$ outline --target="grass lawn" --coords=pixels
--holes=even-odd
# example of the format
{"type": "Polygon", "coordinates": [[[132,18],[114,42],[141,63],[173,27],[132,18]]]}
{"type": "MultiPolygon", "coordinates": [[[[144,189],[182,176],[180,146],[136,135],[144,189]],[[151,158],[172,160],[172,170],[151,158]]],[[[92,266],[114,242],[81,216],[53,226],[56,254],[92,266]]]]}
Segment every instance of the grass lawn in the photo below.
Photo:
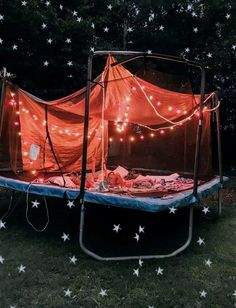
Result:
{"type": "MultiPolygon", "coordinates": [[[[0,308],[7,308],[11,305],[17,308],[22,307],[135,307],[204,307],[209,308],[236,307],[236,296],[232,296],[236,289],[236,177],[228,183],[223,193],[223,210],[222,217],[215,221],[207,220],[200,209],[195,209],[193,239],[188,249],[179,256],[168,259],[144,261],[143,266],[139,267],[138,261],[107,262],[98,262],[84,254],[79,247],[78,243],[79,227],[79,209],[73,208],[69,209],[64,200],[52,199],[48,201],[50,223],[46,231],[39,233],[34,231],[25,220],[25,195],[20,201],[14,212],[6,221],[6,228],[0,228],[0,254],[5,260],[0,263],[0,308]],[[69,235],[70,240],[65,242],[61,237],[64,232],[69,235]],[[19,273],[18,268],[21,264],[26,266],[25,272],[19,273]],[[75,265],[69,262],[72,255],[78,259],[75,265]],[[206,243],[200,246],[197,242],[200,236],[206,243]],[[163,275],[159,275],[154,271],[160,267],[163,271],[163,275]],[[101,289],[107,290],[107,296],[100,296],[101,289]],[[139,277],[133,275],[133,270],[139,268],[139,277]],[[64,295],[67,288],[72,292],[70,297],[64,295]],[[200,291],[207,291],[206,297],[200,297],[200,291]],[[208,258],[212,263],[210,267],[204,263],[208,258]]],[[[91,248],[105,254],[152,253],[156,251],[160,253],[170,251],[185,241],[187,227],[188,209],[178,210],[175,215],[166,212],[155,214],[146,213],[116,208],[109,208],[98,205],[91,205],[87,210],[86,233],[85,243],[91,248]],[[145,233],[140,234],[140,242],[134,240],[134,234],[138,231],[139,225],[145,226],[145,233]],[[122,229],[117,235],[113,230],[113,224],[120,224],[122,229]]],[[[38,209],[30,207],[29,216],[32,222],[39,228],[43,227],[45,220],[45,209],[43,205],[43,200],[37,197],[41,203],[38,209]]],[[[10,192],[2,190],[0,196],[0,218],[5,213],[8,207],[7,198],[10,192]]],[[[212,197],[203,203],[211,208],[211,214],[214,210],[215,201],[212,197]]]]}

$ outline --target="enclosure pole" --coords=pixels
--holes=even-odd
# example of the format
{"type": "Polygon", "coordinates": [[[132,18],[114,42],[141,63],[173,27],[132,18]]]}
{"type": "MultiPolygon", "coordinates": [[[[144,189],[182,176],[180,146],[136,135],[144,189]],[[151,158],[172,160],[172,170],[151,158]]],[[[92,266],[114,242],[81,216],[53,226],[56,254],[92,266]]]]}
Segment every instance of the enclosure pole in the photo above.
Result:
{"type": "MultiPolygon", "coordinates": [[[[221,143],[220,128],[220,121],[219,108],[217,108],[216,111],[216,117],[217,133],[217,139],[218,155],[219,170],[220,182],[223,186],[223,176],[222,159],[221,143]]],[[[218,102],[218,97],[216,94],[216,98],[218,102]]]]}
{"type": "Polygon", "coordinates": [[[203,106],[205,90],[205,69],[201,67],[201,84],[200,97],[199,112],[198,131],[197,129],[196,142],[195,156],[194,167],[194,184],[193,193],[196,197],[197,194],[198,184],[199,173],[200,155],[200,154],[202,134],[203,116],[203,106]]]}
{"type": "Polygon", "coordinates": [[[0,137],[2,133],[3,111],[3,107],[5,96],[6,80],[7,71],[5,67],[3,67],[2,74],[2,78],[1,93],[0,110],[0,137]]]}
{"type": "Polygon", "coordinates": [[[89,118],[89,114],[90,94],[91,90],[92,70],[92,61],[93,55],[91,52],[88,58],[88,63],[87,82],[87,86],[85,99],[85,103],[84,124],[83,142],[82,161],[81,180],[80,189],[80,193],[78,197],[79,200],[80,198],[80,203],[82,203],[84,198],[85,188],[86,173],[87,161],[87,152],[88,136],[89,118]]]}

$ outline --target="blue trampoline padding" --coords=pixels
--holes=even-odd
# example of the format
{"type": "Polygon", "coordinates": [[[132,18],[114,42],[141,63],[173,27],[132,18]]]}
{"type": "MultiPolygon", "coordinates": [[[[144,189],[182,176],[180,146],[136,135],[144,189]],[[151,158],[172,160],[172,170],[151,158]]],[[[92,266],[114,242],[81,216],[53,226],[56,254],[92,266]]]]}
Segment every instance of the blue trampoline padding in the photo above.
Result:
{"type": "MultiPolygon", "coordinates": [[[[193,190],[191,189],[174,194],[172,199],[165,199],[150,197],[134,197],[109,193],[105,193],[86,191],[84,199],[87,202],[107,205],[124,208],[128,208],[150,212],[157,212],[165,210],[172,206],[177,207],[184,207],[197,202],[197,198],[192,194],[193,190]]],[[[31,193],[39,195],[62,198],[66,197],[71,200],[75,199],[79,194],[79,189],[70,189],[51,185],[37,184],[0,176],[0,186],[27,193],[31,193]]],[[[200,200],[218,190],[221,186],[219,177],[218,176],[198,187],[198,199],[200,200]]],[[[228,177],[223,177],[224,182],[228,181],[228,177]]]]}

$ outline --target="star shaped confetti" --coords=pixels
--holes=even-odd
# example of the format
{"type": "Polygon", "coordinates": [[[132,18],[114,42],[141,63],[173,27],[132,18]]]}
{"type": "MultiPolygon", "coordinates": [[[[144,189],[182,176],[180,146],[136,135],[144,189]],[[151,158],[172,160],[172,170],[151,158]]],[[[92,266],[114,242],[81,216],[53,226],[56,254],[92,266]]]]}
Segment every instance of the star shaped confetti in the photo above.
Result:
{"type": "Polygon", "coordinates": [[[138,243],[139,239],[139,234],[135,233],[135,235],[134,239],[138,240],[137,241],[138,243]]]}
{"type": "Polygon", "coordinates": [[[142,227],[140,224],[139,227],[139,233],[144,233],[144,231],[145,227],[142,227]]]}
{"type": "Polygon", "coordinates": [[[159,28],[160,31],[163,31],[164,30],[164,26],[162,25],[160,25],[159,28]]]}
{"type": "Polygon", "coordinates": [[[5,229],[6,229],[6,225],[5,227],[6,222],[3,222],[1,219],[0,221],[0,229],[4,228],[5,229]]]}
{"type": "Polygon", "coordinates": [[[236,45],[232,45],[232,49],[235,50],[236,50],[236,45]]]}
{"type": "Polygon", "coordinates": [[[236,289],[233,294],[231,295],[235,297],[236,300],[236,289]]]}
{"type": "Polygon", "coordinates": [[[108,26],[107,28],[106,26],[103,30],[105,31],[103,32],[108,32],[109,30],[108,26]]]}
{"type": "Polygon", "coordinates": [[[148,50],[147,52],[148,54],[152,54],[152,50],[148,50]]]}
{"type": "Polygon", "coordinates": [[[40,201],[39,203],[36,199],[35,201],[31,201],[32,205],[32,208],[35,208],[33,207],[38,208],[38,205],[40,205],[40,201]]]}
{"type": "Polygon", "coordinates": [[[70,297],[72,292],[69,288],[65,290],[64,289],[64,294],[65,292],[64,296],[69,297],[70,297]]]}
{"type": "Polygon", "coordinates": [[[200,293],[200,297],[202,297],[206,298],[207,292],[204,290],[203,290],[198,293],[200,293]]]}
{"type": "Polygon", "coordinates": [[[22,1],[21,4],[22,6],[26,6],[27,4],[27,2],[26,1],[22,1]]]}
{"type": "Polygon", "coordinates": [[[4,43],[3,42],[3,39],[1,37],[0,39],[0,44],[4,43]]]}
{"type": "Polygon", "coordinates": [[[67,206],[71,209],[73,207],[75,207],[74,200],[68,200],[67,206]]]}
{"type": "Polygon", "coordinates": [[[47,38],[47,43],[50,44],[52,44],[52,40],[53,41],[50,37],[48,40],[47,38]]]}
{"type": "Polygon", "coordinates": [[[143,264],[145,262],[141,260],[141,257],[139,260],[139,265],[141,268],[143,264]]]}
{"type": "Polygon", "coordinates": [[[94,47],[90,47],[90,51],[93,52],[94,52],[95,48],[94,47]]]}
{"type": "Polygon", "coordinates": [[[71,38],[66,38],[65,42],[67,43],[71,43],[71,38]]]}
{"type": "Polygon", "coordinates": [[[199,31],[197,27],[194,27],[193,30],[194,33],[197,33],[199,31]]]}
{"type": "Polygon", "coordinates": [[[60,4],[59,8],[61,9],[59,10],[63,10],[63,5],[60,4]]]}
{"type": "Polygon", "coordinates": [[[127,30],[127,32],[133,32],[134,31],[132,27],[128,27],[127,30]]]}
{"type": "Polygon", "coordinates": [[[101,289],[101,292],[100,290],[99,295],[103,296],[101,297],[107,296],[107,290],[101,289]]]}
{"type": "Polygon", "coordinates": [[[212,53],[209,52],[207,55],[208,58],[212,58],[212,53]]]}
{"type": "Polygon", "coordinates": [[[63,235],[61,237],[64,241],[65,242],[67,240],[71,240],[69,238],[69,234],[65,234],[63,231],[63,235]]]}
{"type": "Polygon", "coordinates": [[[188,53],[190,52],[190,48],[188,46],[186,49],[185,47],[185,52],[188,53]]]}
{"type": "Polygon", "coordinates": [[[137,269],[133,269],[133,275],[136,275],[138,278],[139,274],[139,268],[137,269]]]}
{"type": "Polygon", "coordinates": [[[78,12],[74,10],[72,13],[73,16],[77,16],[78,14],[78,12]]]}
{"type": "Polygon", "coordinates": [[[80,23],[82,20],[82,18],[81,17],[77,17],[76,21],[80,23]]]}
{"type": "Polygon", "coordinates": [[[47,7],[51,5],[50,1],[46,1],[45,4],[47,7]]]}
{"type": "Polygon", "coordinates": [[[18,47],[15,43],[12,47],[13,50],[17,50],[18,48],[18,47]]]}
{"type": "Polygon", "coordinates": [[[210,212],[209,207],[205,207],[202,209],[202,213],[203,211],[205,215],[206,214],[209,212],[210,212]]]}
{"type": "Polygon", "coordinates": [[[1,15],[0,13],[0,21],[4,20],[4,15],[1,15]]]}
{"type": "Polygon", "coordinates": [[[231,14],[227,13],[225,17],[227,18],[225,19],[227,19],[231,18],[231,14]]]}
{"type": "Polygon", "coordinates": [[[177,212],[177,207],[176,209],[173,205],[172,207],[169,207],[169,211],[170,209],[169,214],[171,213],[175,214],[176,210],[177,212]]]}
{"type": "Polygon", "coordinates": [[[19,273],[24,273],[26,268],[27,267],[22,265],[22,264],[18,267],[17,268],[19,273]]]}
{"type": "Polygon", "coordinates": [[[112,10],[112,5],[110,3],[108,6],[107,4],[107,9],[110,10],[112,10]]]}
{"type": "Polygon", "coordinates": [[[157,267],[159,268],[155,270],[158,276],[159,275],[163,275],[163,269],[159,267],[157,267]]]}
{"type": "Polygon", "coordinates": [[[68,61],[67,64],[69,66],[73,66],[73,62],[72,61],[68,61]]]}
{"type": "Polygon", "coordinates": [[[77,259],[74,255],[73,257],[69,257],[70,261],[70,263],[71,263],[75,264],[77,260],[77,259]]]}
{"type": "Polygon", "coordinates": [[[43,62],[43,64],[44,66],[48,66],[49,64],[49,62],[47,60],[43,62]]]}
{"type": "Polygon", "coordinates": [[[121,229],[120,224],[116,225],[114,223],[113,228],[113,232],[114,230],[117,234],[121,229]]]}
{"type": "Polygon", "coordinates": [[[10,307],[8,308],[16,308],[16,306],[14,305],[10,305],[10,307]]]}
{"type": "Polygon", "coordinates": [[[41,26],[42,30],[43,29],[47,28],[47,24],[43,23],[41,26]]]}
{"type": "Polygon", "coordinates": [[[203,243],[205,245],[204,239],[203,239],[199,237],[198,241],[197,242],[199,245],[200,247],[203,243]]]}
{"type": "Polygon", "coordinates": [[[2,265],[5,259],[1,256],[0,257],[0,262],[2,265]]]}
{"type": "Polygon", "coordinates": [[[205,265],[209,266],[210,267],[211,267],[212,261],[210,259],[206,259],[208,260],[205,260],[205,265]]]}

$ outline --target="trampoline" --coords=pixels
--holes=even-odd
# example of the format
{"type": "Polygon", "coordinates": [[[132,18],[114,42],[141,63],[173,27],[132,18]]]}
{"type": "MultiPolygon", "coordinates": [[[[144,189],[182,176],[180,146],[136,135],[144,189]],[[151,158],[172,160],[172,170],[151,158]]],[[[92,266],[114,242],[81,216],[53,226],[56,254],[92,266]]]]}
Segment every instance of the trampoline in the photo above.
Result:
{"type": "MultiPolygon", "coordinates": [[[[82,250],[90,256],[98,260],[113,260],[146,259],[172,257],[186,249],[191,242],[193,225],[193,206],[206,197],[216,192],[218,193],[217,217],[221,215],[221,190],[228,179],[222,173],[219,113],[219,101],[216,93],[205,96],[205,70],[199,63],[165,55],[126,51],[95,51],[90,54],[88,60],[88,76],[87,87],[71,95],[56,101],[48,102],[41,100],[9,83],[5,75],[3,79],[1,113],[1,139],[8,151],[10,168],[14,173],[14,177],[0,173],[0,186],[25,193],[40,195],[44,197],[55,197],[73,200],[81,206],[79,242],[82,250]],[[99,207],[99,204],[155,213],[173,208],[189,207],[188,230],[186,242],[176,250],[164,255],[120,256],[104,257],[88,249],[83,242],[86,206],[89,202],[99,207]],[[158,166],[168,174],[177,170],[183,175],[188,174],[192,180],[192,187],[185,190],[169,192],[160,196],[156,194],[143,195],[133,194],[129,189],[122,193],[106,190],[106,185],[110,185],[105,167],[110,153],[116,151],[115,145],[111,146],[113,138],[107,135],[110,131],[114,134],[114,129],[109,126],[110,122],[114,123],[116,130],[123,135],[119,139],[122,144],[128,132],[141,127],[145,131],[151,131],[150,138],[156,133],[164,134],[164,130],[171,131],[176,127],[173,135],[158,140],[159,148],[150,159],[156,158],[158,166]],[[163,87],[157,87],[153,81],[140,79],[122,66],[127,63],[148,58],[169,63],[184,64],[187,68],[192,67],[200,72],[201,85],[200,96],[187,92],[183,94],[163,87]],[[219,165],[219,176],[213,175],[211,160],[210,139],[211,113],[216,116],[217,150],[219,165]],[[100,186],[95,190],[86,188],[87,171],[92,169],[94,158],[102,174],[100,186]],[[43,172],[49,175],[56,171],[61,174],[64,185],[58,186],[38,182],[38,175],[43,172]],[[95,80],[92,75],[92,64],[94,56],[108,56],[107,64],[101,75],[95,80]],[[79,185],[75,188],[66,188],[64,174],[80,170],[79,185]],[[146,101],[146,106],[142,107],[143,114],[138,111],[136,102],[146,101]],[[27,172],[30,179],[20,180],[20,174],[27,172]],[[34,121],[30,124],[26,120],[31,113],[34,121]],[[113,56],[122,57],[126,56],[125,60],[116,61],[113,56]],[[43,128],[39,127],[38,120],[42,121],[43,128]],[[176,139],[180,143],[179,150],[176,146],[176,139]],[[156,107],[152,101],[154,96],[156,100],[156,107]],[[13,109],[9,111],[9,102],[13,109]],[[124,133],[129,122],[128,130],[124,133]],[[117,104],[118,97],[121,102],[117,104]]],[[[128,147],[120,146],[121,152],[118,156],[130,166],[135,157],[141,156],[139,163],[149,163],[142,158],[142,153],[135,151],[135,146],[131,144],[135,137],[130,136],[128,147]],[[132,158],[132,149],[135,154],[132,158]]],[[[148,139],[138,132],[139,140],[148,139]]],[[[10,208],[14,200],[13,193],[10,202],[10,208]]],[[[161,72],[156,79],[160,82],[161,72]]],[[[152,79],[155,74],[152,66],[152,79]]],[[[181,87],[185,83],[181,78],[181,87]]],[[[117,154],[112,159],[117,159],[117,154]]],[[[148,76],[142,72],[143,76],[148,76]]]]}

